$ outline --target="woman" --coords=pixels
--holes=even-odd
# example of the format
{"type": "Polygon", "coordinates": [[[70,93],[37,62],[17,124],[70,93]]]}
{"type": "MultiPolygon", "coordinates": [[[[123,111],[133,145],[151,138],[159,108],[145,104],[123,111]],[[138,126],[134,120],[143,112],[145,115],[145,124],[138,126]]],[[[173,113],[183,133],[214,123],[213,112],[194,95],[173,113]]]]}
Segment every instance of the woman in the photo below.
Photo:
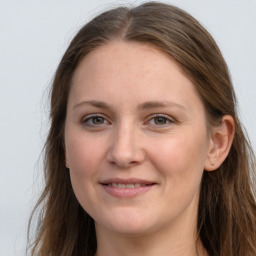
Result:
{"type": "Polygon", "coordinates": [[[191,16],[178,8],[160,3],[150,2],[131,9],[121,7],[101,14],[82,28],[71,42],[58,67],[51,91],[51,126],[45,148],[45,168],[46,186],[37,205],[43,207],[37,236],[33,245],[31,255],[174,255],[254,256],[256,252],[255,158],[237,117],[235,95],[225,62],[215,42],[206,30],[191,16]]]}

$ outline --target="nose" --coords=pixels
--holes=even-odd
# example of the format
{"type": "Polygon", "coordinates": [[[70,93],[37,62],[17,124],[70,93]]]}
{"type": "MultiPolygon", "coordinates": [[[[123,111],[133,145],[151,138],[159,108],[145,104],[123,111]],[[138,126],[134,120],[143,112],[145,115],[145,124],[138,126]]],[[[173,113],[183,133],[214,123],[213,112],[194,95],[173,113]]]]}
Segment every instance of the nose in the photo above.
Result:
{"type": "Polygon", "coordinates": [[[110,163],[115,165],[121,168],[128,168],[139,164],[143,162],[145,158],[145,153],[143,149],[143,146],[141,142],[142,135],[136,128],[130,126],[132,125],[121,125],[114,130],[112,134],[111,139],[110,146],[107,155],[107,159],[110,163]]]}

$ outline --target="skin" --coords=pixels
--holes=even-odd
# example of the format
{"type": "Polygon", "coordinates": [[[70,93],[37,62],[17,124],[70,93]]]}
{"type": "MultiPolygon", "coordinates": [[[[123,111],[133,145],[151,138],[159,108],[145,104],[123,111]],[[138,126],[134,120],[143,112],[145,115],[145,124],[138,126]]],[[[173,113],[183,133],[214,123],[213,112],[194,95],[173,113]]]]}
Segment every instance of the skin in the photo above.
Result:
{"type": "Polygon", "coordinates": [[[226,132],[232,122],[227,117],[223,122],[222,128],[210,133],[207,129],[205,109],[192,83],[172,59],[149,45],[131,42],[113,41],[98,48],[87,55],[75,72],[68,101],[65,129],[65,143],[66,165],[70,170],[71,181],[77,199],[86,212],[94,218],[98,245],[97,255],[145,255],[149,256],[154,255],[207,255],[196,234],[197,213],[201,179],[204,169],[213,170],[223,161],[230,145],[230,140],[226,132]],[[156,184],[148,191],[135,197],[119,198],[108,194],[100,183],[103,180],[116,177],[125,179],[134,178],[152,181],[156,184]]]}

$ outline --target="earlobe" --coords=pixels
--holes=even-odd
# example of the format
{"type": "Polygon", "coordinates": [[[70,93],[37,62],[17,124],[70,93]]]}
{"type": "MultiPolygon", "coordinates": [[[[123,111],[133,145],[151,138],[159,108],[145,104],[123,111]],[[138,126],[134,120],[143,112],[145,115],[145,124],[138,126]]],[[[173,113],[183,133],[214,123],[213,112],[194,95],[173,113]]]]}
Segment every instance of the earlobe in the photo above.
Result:
{"type": "Polygon", "coordinates": [[[65,161],[65,167],[68,168],[69,168],[68,160],[67,157],[66,152],[66,148],[63,142],[63,146],[65,161]]]}
{"type": "Polygon", "coordinates": [[[230,115],[227,115],[223,116],[222,121],[220,125],[212,128],[211,141],[210,140],[209,150],[205,163],[204,169],[207,171],[211,171],[215,170],[220,167],[228,155],[232,144],[235,130],[234,120],[230,115]]]}
{"type": "Polygon", "coordinates": [[[66,168],[70,169],[69,168],[69,165],[67,159],[65,157],[65,164],[66,168]]]}

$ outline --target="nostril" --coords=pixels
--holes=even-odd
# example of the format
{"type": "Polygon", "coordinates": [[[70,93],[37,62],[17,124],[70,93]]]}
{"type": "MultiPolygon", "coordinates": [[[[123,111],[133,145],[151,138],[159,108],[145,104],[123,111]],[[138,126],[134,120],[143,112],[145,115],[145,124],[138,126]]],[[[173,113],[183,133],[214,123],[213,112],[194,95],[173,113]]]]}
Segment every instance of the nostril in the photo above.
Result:
{"type": "Polygon", "coordinates": [[[118,166],[122,168],[128,168],[132,166],[134,166],[142,162],[144,162],[143,161],[145,157],[145,153],[140,144],[138,140],[135,144],[135,140],[129,140],[129,136],[124,139],[121,139],[113,142],[113,143],[109,149],[107,155],[107,159],[110,164],[114,166],[118,166]]]}

